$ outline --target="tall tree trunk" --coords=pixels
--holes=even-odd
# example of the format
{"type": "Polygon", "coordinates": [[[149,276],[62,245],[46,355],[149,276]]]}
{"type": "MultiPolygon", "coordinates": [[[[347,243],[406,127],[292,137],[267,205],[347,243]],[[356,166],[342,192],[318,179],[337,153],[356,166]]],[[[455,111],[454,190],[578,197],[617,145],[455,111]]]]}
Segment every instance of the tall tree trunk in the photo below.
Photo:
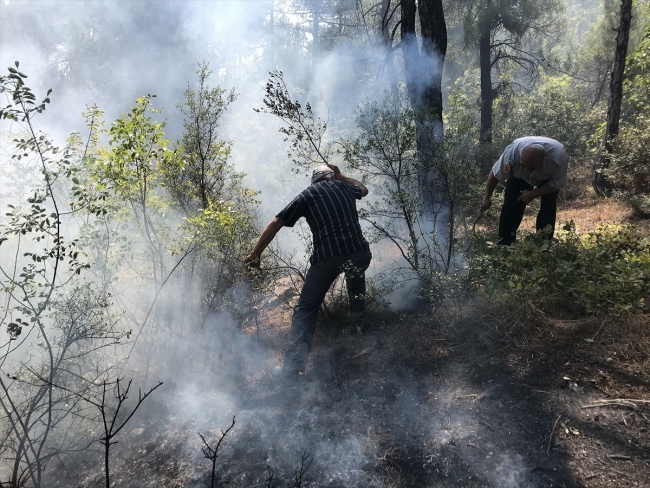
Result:
{"type": "Polygon", "coordinates": [[[438,143],[442,140],[443,132],[442,116],[443,112],[441,83],[443,66],[447,48],[447,32],[442,4],[442,0],[418,0],[417,6],[415,0],[401,0],[401,47],[404,60],[407,89],[417,110],[424,110],[424,117],[416,123],[418,157],[420,164],[418,175],[420,183],[424,190],[421,209],[436,220],[441,215],[445,215],[449,204],[446,200],[444,194],[440,189],[443,177],[432,163],[438,150],[438,143]],[[416,11],[418,7],[423,49],[419,49],[415,30],[416,22],[416,11]]]}
{"type": "Polygon", "coordinates": [[[407,88],[410,96],[415,103],[429,112],[437,123],[442,123],[442,91],[441,87],[442,71],[447,48],[447,33],[442,4],[442,0],[419,0],[420,23],[422,38],[422,53],[419,48],[415,30],[417,6],[415,0],[401,0],[401,47],[404,60],[407,88]]]}
{"type": "Polygon", "coordinates": [[[490,24],[486,22],[483,26],[479,42],[480,85],[481,103],[480,143],[488,143],[492,142],[493,108],[494,95],[491,76],[491,33],[490,24]]]}
{"type": "Polygon", "coordinates": [[[397,89],[397,82],[393,58],[393,40],[389,28],[391,8],[391,0],[382,0],[380,28],[380,35],[386,51],[384,63],[383,67],[381,71],[386,70],[391,89],[397,89]]]}
{"type": "Polygon", "coordinates": [[[442,71],[447,49],[447,32],[443,9],[442,0],[419,0],[419,11],[422,40],[422,48],[423,68],[425,80],[423,91],[423,98],[425,105],[431,112],[438,123],[442,125],[442,71]]]}
{"type": "Polygon", "coordinates": [[[419,76],[420,62],[420,57],[415,28],[416,10],[416,4],[415,0],[401,0],[401,47],[405,70],[406,85],[409,95],[417,104],[421,103],[419,76]]]}
{"type": "Polygon", "coordinates": [[[593,186],[598,194],[607,195],[611,193],[613,186],[604,172],[609,166],[609,155],[612,151],[611,141],[618,135],[623,93],[623,81],[632,15],[632,8],[633,0],[621,0],[620,19],[617,35],[616,48],[610,84],[610,97],[607,116],[607,122],[603,142],[598,152],[593,173],[593,186]]]}

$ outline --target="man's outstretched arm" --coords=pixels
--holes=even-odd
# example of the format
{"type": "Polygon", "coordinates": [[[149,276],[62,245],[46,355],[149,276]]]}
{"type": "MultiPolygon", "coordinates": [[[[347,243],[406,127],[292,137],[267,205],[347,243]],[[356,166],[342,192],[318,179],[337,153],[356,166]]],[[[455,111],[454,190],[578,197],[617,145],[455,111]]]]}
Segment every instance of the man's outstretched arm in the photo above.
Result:
{"type": "Polygon", "coordinates": [[[252,266],[253,267],[259,267],[261,254],[268,246],[272,241],[279,230],[285,225],[285,221],[275,216],[267,225],[259,237],[258,241],[249,255],[244,259],[244,263],[252,266]]]}
{"type": "Polygon", "coordinates": [[[339,168],[335,165],[328,164],[327,166],[334,171],[337,180],[347,184],[351,184],[360,188],[362,192],[362,197],[365,197],[368,193],[368,188],[359,181],[355,179],[344,176],[341,172],[339,168]]]}
{"type": "Polygon", "coordinates": [[[486,183],[486,187],[484,195],[480,209],[481,214],[491,207],[491,198],[494,191],[499,181],[495,176],[491,169],[486,183]]]}

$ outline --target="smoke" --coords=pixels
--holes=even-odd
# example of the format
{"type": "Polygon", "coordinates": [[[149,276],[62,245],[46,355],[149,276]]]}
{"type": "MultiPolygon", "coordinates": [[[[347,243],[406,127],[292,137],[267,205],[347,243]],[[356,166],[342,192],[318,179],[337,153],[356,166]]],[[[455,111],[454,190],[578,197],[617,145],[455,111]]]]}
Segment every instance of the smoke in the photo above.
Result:
{"type": "MultiPolygon", "coordinates": [[[[167,133],[172,140],[180,138],[183,120],[175,105],[183,101],[183,90],[196,84],[194,71],[201,60],[209,61],[213,74],[209,82],[239,93],[222,120],[222,138],[233,141],[232,163],[246,174],[246,186],[261,191],[261,219],[268,220],[309,183],[306,177],[292,174],[278,120],[252,110],[262,105],[263,89],[270,68],[283,71],[293,98],[310,102],[319,116],[327,120],[337,136],[351,133],[356,106],[383,97],[387,80],[375,77],[382,53],[343,42],[314,61],[301,47],[279,49],[268,27],[272,1],[127,1],[63,2],[3,0],[0,4],[0,66],[4,69],[18,59],[22,71],[29,75],[28,84],[40,95],[52,87],[52,103],[36,123],[60,145],[73,130],[84,131],[80,114],[86,105],[98,104],[109,123],[131,107],[138,96],[156,93],[155,107],[166,107],[159,119],[168,118],[167,133]]],[[[451,415],[456,435],[465,440],[481,425],[468,410],[436,412],[421,402],[422,383],[404,371],[383,371],[381,378],[366,376],[363,370],[351,373],[340,387],[332,379],[330,359],[337,345],[326,344],[310,358],[309,375],[289,391],[279,388],[270,374],[282,361],[278,353],[288,334],[286,317],[272,316],[268,296],[251,296],[246,284],[228,291],[234,310],[205,317],[194,315],[189,305],[200,291],[190,285],[164,297],[168,323],[178,326],[174,331],[148,325],[143,333],[156,348],[143,389],[160,380],[164,383],[146,404],[124,446],[119,466],[125,469],[132,446],[155,444],[154,453],[177,442],[179,459],[191,459],[194,466],[202,464],[197,432],[215,437],[236,417],[237,425],[224,444],[224,458],[244,465],[249,455],[252,469],[238,471],[234,486],[263,486],[265,464],[273,467],[285,478],[291,477],[302,455],[309,452],[315,461],[311,472],[319,486],[385,486],[378,472],[390,456],[384,440],[395,435],[410,453],[435,446],[434,455],[444,450],[450,439],[438,422],[443,413],[451,415]],[[251,327],[243,331],[236,313],[251,300],[266,304],[260,316],[259,335],[251,327]],[[379,435],[383,428],[392,435],[379,435]]],[[[521,461],[513,451],[480,460],[468,457],[472,471],[489,473],[495,486],[518,486],[523,483],[521,461]]],[[[147,314],[152,293],[124,278],[114,299],[124,321],[147,314]]],[[[276,28],[291,30],[291,13],[280,13],[287,4],[275,4],[276,28]]],[[[290,248],[300,245],[295,235],[285,230],[280,242],[290,248]]],[[[139,374],[144,366],[129,360],[127,373],[139,374]]],[[[408,288],[395,301],[403,306],[414,291],[408,288]]],[[[134,486],[149,473],[135,473],[130,481],[134,486]]],[[[127,353],[119,349],[114,355],[120,359],[127,353]]],[[[359,352],[346,351],[348,360],[359,352]]],[[[440,399],[450,392],[439,390],[440,399]]],[[[298,28],[293,36],[305,36],[298,28]]],[[[9,157],[0,155],[3,166],[9,157]]]]}

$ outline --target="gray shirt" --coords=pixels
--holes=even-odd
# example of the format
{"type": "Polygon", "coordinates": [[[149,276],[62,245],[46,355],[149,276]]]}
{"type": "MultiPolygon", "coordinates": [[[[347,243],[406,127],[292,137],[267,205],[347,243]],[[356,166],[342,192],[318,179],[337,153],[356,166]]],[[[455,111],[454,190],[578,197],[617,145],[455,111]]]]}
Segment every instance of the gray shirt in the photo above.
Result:
{"type": "Polygon", "coordinates": [[[492,169],[494,176],[500,181],[504,181],[511,175],[524,180],[532,186],[537,186],[547,181],[551,187],[559,190],[567,184],[567,166],[568,158],[561,143],[551,138],[536,136],[529,136],[517,139],[508,145],[492,169]],[[531,172],[526,171],[520,162],[520,155],[523,148],[536,143],[544,148],[545,154],[545,159],[543,164],[531,172]]]}

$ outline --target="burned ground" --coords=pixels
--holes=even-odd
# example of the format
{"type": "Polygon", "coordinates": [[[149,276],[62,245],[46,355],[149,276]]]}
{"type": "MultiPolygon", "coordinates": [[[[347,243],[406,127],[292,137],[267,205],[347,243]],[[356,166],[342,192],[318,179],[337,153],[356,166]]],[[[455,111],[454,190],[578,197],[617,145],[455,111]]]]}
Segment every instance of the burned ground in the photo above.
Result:
{"type": "MultiPolygon", "coordinates": [[[[650,330],[647,315],[620,320],[560,322],[522,320],[524,310],[501,316],[477,305],[469,305],[453,319],[438,320],[435,312],[412,315],[386,314],[368,334],[343,335],[334,327],[320,329],[307,373],[293,386],[285,387],[272,379],[271,368],[279,363],[282,338],[287,334],[286,317],[277,316],[249,340],[262,342],[269,352],[262,364],[239,357],[238,374],[219,375],[216,368],[193,374],[190,382],[169,387],[177,390],[163,406],[153,403],[118,446],[115,467],[116,486],[209,486],[208,461],[202,458],[197,431],[216,439],[234,414],[238,424],[224,441],[218,464],[222,486],[267,486],[268,466],[272,468],[279,486],[290,486],[304,454],[309,454],[311,483],[301,486],[342,487],[354,486],[375,487],[427,486],[436,487],[577,487],[646,486],[650,475],[650,406],[648,402],[650,330]]],[[[99,453],[87,453],[83,461],[54,467],[50,475],[62,486],[103,486],[99,453]]]]}

